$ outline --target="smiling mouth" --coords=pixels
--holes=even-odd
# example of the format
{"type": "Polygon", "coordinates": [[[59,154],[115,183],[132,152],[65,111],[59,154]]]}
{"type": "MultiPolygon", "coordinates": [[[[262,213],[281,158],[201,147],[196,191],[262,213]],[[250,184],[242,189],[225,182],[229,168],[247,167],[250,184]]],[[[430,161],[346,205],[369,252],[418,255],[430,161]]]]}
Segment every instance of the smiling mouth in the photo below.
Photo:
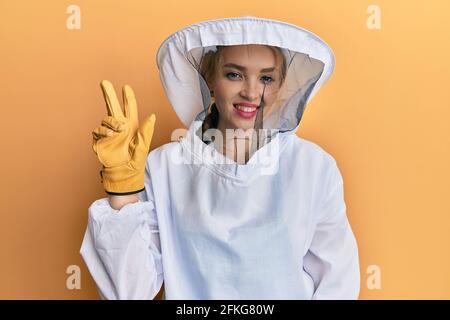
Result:
{"type": "Polygon", "coordinates": [[[259,110],[259,106],[257,107],[250,107],[244,106],[237,104],[233,104],[234,108],[235,108],[240,111],[242,112],[251,113],[257,110],[258,108],[259,110]]]}
{"type": "Polygon", "coordinates": [[[244,106],[237,104],[233,104],[235,113],[240,117],[247,120],[252,119],[255,117],[258,111],[259,107],[252,107],[244,106]]]}

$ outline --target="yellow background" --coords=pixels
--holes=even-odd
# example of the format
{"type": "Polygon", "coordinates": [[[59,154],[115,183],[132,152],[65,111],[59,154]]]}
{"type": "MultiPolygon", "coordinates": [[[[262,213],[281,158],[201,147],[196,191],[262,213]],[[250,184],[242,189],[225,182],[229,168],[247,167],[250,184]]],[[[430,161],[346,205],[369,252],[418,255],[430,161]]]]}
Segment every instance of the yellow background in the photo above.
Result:
{"type": "Polygon", "coordinates": [[[115,1],[111,0],[67,1],[45,1],[1,0],[0,5],[1,175],[0,298],[41,299],[98,299],[94,284],[79,253],[87,221],[87,209],[94,200],[106,196],[99,181],[100,164],[91,148],[91,131],[98,126],[106,111],[99,84],[101,79],[110,79],[118,90],[126,82],[133,87],[137,96],[141,120],[152,112],[158,116],[152,149],[169,142],[171,131],[182,126],[162,90],[155,60],[156,51],[163,40],[173,32],[190,24],[209,19],[249,15],[286,21],[306,28],[323,38],[333,49],[336,56],[336,69],[329,81],[307,106],[298,135],[317,143],[334,156],[343,174],[348,215],[359,245],[361,269],[361,299],[413,299],[450,298],[450,168],[450,61],[450,2],[445,0],[415,1],[348,1],[315,0],[269,1],[258,0],[196,1],[115,1]],[[66,289],[66,268],[70,265],[81,266],[81,290],[66,289]],[[368,30],[366,7],[376,3],[381,9],[381,30],[368,30]],[[81,8],[81,30],[68,30],[66,8],[73,3],[81,8]],[[379,266],[381,273],[381,290],[368,290],[366,269],[371,265],[379,266]]]}

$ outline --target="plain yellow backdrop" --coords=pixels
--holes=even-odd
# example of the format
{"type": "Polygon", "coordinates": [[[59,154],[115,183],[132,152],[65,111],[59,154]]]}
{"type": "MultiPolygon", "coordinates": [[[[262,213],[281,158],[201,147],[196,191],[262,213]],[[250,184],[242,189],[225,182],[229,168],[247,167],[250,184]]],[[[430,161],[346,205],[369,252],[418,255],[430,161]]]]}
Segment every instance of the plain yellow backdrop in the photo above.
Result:
{"type": "Polygon", "coordinates": [[[182,127],[164,94],[159,78],[155,55],[160,43],[173,32],[195,22],[211,19],[249,15],[286,21],[308,29],[320,36],[333,48],[336,58],[336,71],[307,107],[297,135],[319,144],[336,158],[344,178],[347,213],[359,244],[361,271],[361,299],[450,299],[450,149],[450,40],[450,2],[445,0],[415,1],[353,1],[309,0],[271,1],[257,0],[199,1],[128,1],[122,0],[48,1],[1,0],[0,5],[0,35],[1,151],[0,298],[41,299],[98,299],[95,287],[79,252],[87,221],[87,209],[94,200],[106,196],[99,181],[100,164],[92,150],[91,131],[100,124],[106,110],[99,84],[102,79],[110,79],[118,91],[126,82],[135,89],[141,118],[156,112],[157,120],[152,149],[170,141],[172,130],[182,127]],[[66,288],[67,269],[71,264],[81,267],[81,289],[70,290],[66,288]],[[67,6],[79,5],[81,12],[81,28],[73,30],[66,28],[67,6]],[[381,10],[381,30],[367,29],[367,6],[377,4],[381,10]],[[369,266],[377,266],[381,272],[381,289],[369,289],[367,283],[369,266]]]}

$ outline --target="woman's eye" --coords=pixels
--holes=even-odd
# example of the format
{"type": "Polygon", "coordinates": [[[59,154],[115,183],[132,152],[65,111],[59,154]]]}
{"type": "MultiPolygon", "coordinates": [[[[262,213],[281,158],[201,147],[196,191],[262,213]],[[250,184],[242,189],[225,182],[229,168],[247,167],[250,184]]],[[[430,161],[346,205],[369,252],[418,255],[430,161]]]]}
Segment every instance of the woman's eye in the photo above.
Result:
{"type": "MultiPolygon", "coordinates": [[[[230,72],[226,74],[226,77],[230,79],[237,79],[241,78],[241,75],[238,73],[234,72],[230,72]]],[[[268,83],[273,82],[274,80],[272,77],[268,76],[264,76],[260,78],[263,82],[268,83]]]]}
{"type": "Polygon", "coordinates": [[[269,76],[263,76],[262,79],[264,82],[269,83],[275,80],[271,77],[269,76]]]}
{"type": "Polygon", "coordinates": [[[226,76],[227,77],[231,79],[235,79],[241,76],[239,74],[234,72],[229,72],[231,73],[227,73],[226,76]]]}

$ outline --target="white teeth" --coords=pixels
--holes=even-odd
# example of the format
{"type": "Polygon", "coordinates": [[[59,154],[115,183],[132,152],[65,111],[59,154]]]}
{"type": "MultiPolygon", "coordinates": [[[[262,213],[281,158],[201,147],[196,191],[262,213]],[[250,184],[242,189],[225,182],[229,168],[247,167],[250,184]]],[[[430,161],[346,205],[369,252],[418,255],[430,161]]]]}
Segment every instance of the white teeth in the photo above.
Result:
{"type": "Polygon", "coordinates": [[[251,107],[247,107],[239,105],[235,105],[236,108],[244,112],[252,112],[256,110],[256,108],[251,107]]]}

